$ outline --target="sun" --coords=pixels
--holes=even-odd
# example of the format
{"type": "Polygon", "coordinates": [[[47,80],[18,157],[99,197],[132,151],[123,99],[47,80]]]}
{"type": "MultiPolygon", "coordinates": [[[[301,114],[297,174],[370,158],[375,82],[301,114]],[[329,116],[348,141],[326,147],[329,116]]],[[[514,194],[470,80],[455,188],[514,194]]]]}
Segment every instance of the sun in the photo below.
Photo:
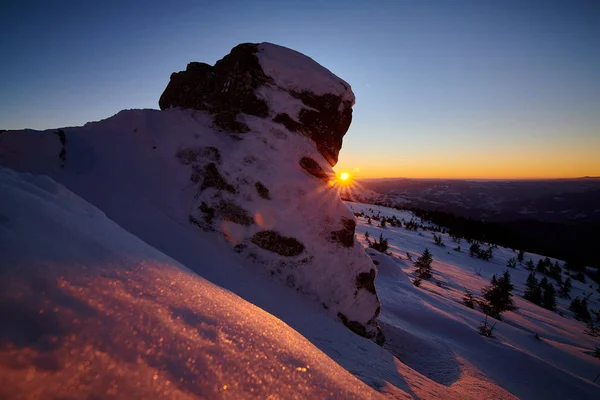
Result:
{"type": "Polygon", "coordinates": [[[347,172],[341,172],[336,174],[334,178],[332,178],[329,182],[329,186],[333,187],[336,186],[344,188],[347,188],[353,185],[353,178],[351,174],[347,172]]]}

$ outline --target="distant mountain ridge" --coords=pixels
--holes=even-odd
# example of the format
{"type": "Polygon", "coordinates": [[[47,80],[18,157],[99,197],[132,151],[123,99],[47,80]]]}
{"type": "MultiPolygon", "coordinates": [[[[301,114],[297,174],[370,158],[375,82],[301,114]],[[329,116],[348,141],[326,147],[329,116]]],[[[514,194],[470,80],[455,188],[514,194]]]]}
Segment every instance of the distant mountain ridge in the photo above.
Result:
{"type": "Polygon", "coordinates": [[[487,223],[488,228],[477,228],[486,230],[505,246],[524,247],[536,252],[600,268],[595,252],[595,238],[600,230],[600,178],[582,178],[529,181],[491,181],[395,179],[359,180],[358,189],[353,195],[344,196],[347,200],[391,206],[399,208],[441,213],[438,222],[453,220],[444,213],[487,223]]]}

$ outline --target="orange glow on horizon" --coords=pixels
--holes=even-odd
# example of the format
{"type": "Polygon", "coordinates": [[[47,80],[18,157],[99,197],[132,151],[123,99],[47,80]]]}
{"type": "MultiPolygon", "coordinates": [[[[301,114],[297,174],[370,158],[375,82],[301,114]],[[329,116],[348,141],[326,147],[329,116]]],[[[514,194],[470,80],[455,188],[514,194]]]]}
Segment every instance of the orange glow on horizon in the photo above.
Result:
{"type": "MultiPolygon", "coordinates": [[[[436,157],[408,157],[398,160],[393,159],[388,162],[370,158],[361,163],[360,174],[355,174],[354,179],[396,178],[429,179],[487,179],[520,180],[543,179],[564,179],[586,177],[600,177],[600,159],[587,157],[583,154],[558,155],[545,153],[545,157],[522,157],[514,154],[506,156],[482,155],[462,158],[436,157]]],[[[340,162],[334,170],[343,171],[352,169],[352,165],[340,162]]]]}
{"type": "Polygon", "coordinates": [[[469,136],[458,136],[456,141],[443,142],[422,140],[402,147],[394,144],[395,138],[385,147],[372,146],[368,143],[345,147],[340,151],[338,164],[333,169],[339,173],[343,171],[352,171],[353,179],[390,178],[438,179],[565,179],[589,176],[600,177],[600,135],[588,133],[579,140],[573,140],[564,135],[546,139],[541,132],[534,131],[524,134],[516,140],[513,136],[496,131],[491,133],[469,136]]]}

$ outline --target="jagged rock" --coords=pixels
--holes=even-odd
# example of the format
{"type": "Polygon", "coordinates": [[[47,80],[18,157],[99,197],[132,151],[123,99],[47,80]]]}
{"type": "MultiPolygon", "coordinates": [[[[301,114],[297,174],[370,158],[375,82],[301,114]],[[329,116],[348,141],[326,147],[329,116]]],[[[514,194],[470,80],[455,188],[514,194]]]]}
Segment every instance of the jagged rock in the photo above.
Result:
{"type": "Polygon", "coordinates": [[[376,273],[374,269],[371,269],[368,273],[366,272],[359,273],[356,278],[356,286],[357,290],[364,289],[374,294],[376,293],[375,284],[376,273]]]}
{"type": "Polygon", "coordinates": [[[280,255],[289,257],[292,256],[296,256],[300,254],[304,251],[304,245],[294,238],[286,237],[275,231],[267,230],[269,231],[264,231],[258,232],[252,237],[251,241],[258,246],[266,250],[276,253],[280,255]]]}
{"type": "Polygon", "coordinates": [[[230,184],[226,180],[219,171],[214,163],[210,163],[204,167],[202,174],[203,182],[201,186],[201,191],[210,188],[214,188],[218,190],[223,190],[236,194],[236,189],[230,184]]]}
{"type": "Polygon", "coordinates": [[[223,220],[246,226],[252,225],[254,221],[251,215],[245,209],[231,201],[224,201],[222,200],[219,204],[217,210],[219,214],[223,220]]]}
{"type": "Polygon", "coordinates": [[[313,159],[309,157],[302,157],[299,162],[299,165],[311,175],[327,183],[329,180],[329,176],[325,172],[321,166],[313,159]]]}
{"type": "Polygon", "coordinates": [[[265,185],[260,182],[256,182],[255,185],[257,192],[261,198],[268,200],[270,200],[270,197],[269,190],[265,185]]]}
{"type": "MultiPolygon", "coordinates": [[[[350,86],[308,57],[283,47],[265,43],[240,45],[213,66],[191,62],[185,72],[174,74],[160,101],[162,110],[125,110],[106,120],[88,124],[83,128],[68,128],[69,154],[76,154],[62,170],[55,167],[60,144],[53,132],[18,131],[0,134],[0,162],[23,170],[28,168],[68,183],[69,188],[99,207],[125,229],[176,259],[184,258],[191,248],[173,245],[179,235],[188,234],[181,243],[192,243],[196,240],[210,240],[211,233],[227,240],[244,268],[263,268],[275,279],[301,293],[359,334],[380,343],[382,334],[376,320],[381,307],[373,283],[377,271],[362,247],[354,244],[354,216],[340,199],[336,189],[327,184],[350,121],[354,99],[350,86]],[[113,188],[116,180],[119,188],[110,196],[98,188],[113,188]],[[123,211],[123,203],[140,205],[123,211]],[[159,232],[174,223],[171,233],[159,232]],[[41,144],[32,151],[32,143],[37,140],[41,144]],[[240,134],[224,134],[224,130],[240,134]]],[[[202,275],[219,266],[214,262],[187,266],[202,275]]]]}
{"type": "Polygon", "coordinates": [[[185,71],[176,72],[171,75],[170,82],[160,98],[159,105],[161,109],[177,107],[208,111],[215,116],[215,124],[224,129],[236,132],[246,132],[250,129],[244,123],[237,121],[237,114],[242,113],[263,117],[268,116],[268,107],[265,101],[257,96],[256,89],[265,83],[271,81],[264,73],[255,55],[258,45],[247,43],[236,46],[230,53],[213,66],[203,63],[195,62],[189,63],[185,71]]]}
{"type": "Polygon", "coordinates": [[[342,222],[343,228],[337,231],[332,232],[332,239],[337,242],[341,244],[345,247],[352,247],[354,244],[354,238],[356,223],[353,219],[346,218],[342,218],[342,222]]]}
{"type": "Polygon", "coordinates": [[[239,118],[241,113],[265,118],[270,115],[273,121],[283,124],[288,130],[304,134],[315,142],[318,150],[332,166],[336,165],[343,138],[351,123],[354,97],[349,85],[313,60],[295,51],[268,43],[255,44],[245,43],[234,47],[229,54],[212,66],[204,63],[190,62],[185,71],[173,73],[168,84],[159,101],[160,109],[176,107],[207,111],[213,115],[215,126],[230,132],[247,133],[251,128],[239,118]],[[269,101],[273,96],[273,90],[277,90],[279,102],[269,101]]]}

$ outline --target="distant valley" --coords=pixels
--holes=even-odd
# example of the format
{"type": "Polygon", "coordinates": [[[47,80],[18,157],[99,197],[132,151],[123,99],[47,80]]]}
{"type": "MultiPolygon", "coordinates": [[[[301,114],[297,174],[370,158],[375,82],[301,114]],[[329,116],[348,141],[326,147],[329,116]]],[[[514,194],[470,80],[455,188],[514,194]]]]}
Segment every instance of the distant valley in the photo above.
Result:
{"type": "Polygon", "coordinates": [[[360,180],[353,190],[344,192],[342,198],[425,212],[427,217],[452,229],[465,229],[471,233],[495,240],[507,246],[520,247],[591,266],[600,266],[594,253],[595,241],[600,225],[600,177],[584,177],[572,179],[542,180],[436,180],[395,178],[383,179],[360,180]]]}
{"type": "Polygon", "coordinates": [[[457,180],[372,179],[374,180],[360,180],[361,185],[381,195],[379,201],[403,206],[449,212],[462,216],[494,222],[502,222],[520,219],[531,219],[541,221],[563,223],[567,222],[600,221],[600,177],[586,177],[585,178],[550,180],[479,181],[457,180]]]}

